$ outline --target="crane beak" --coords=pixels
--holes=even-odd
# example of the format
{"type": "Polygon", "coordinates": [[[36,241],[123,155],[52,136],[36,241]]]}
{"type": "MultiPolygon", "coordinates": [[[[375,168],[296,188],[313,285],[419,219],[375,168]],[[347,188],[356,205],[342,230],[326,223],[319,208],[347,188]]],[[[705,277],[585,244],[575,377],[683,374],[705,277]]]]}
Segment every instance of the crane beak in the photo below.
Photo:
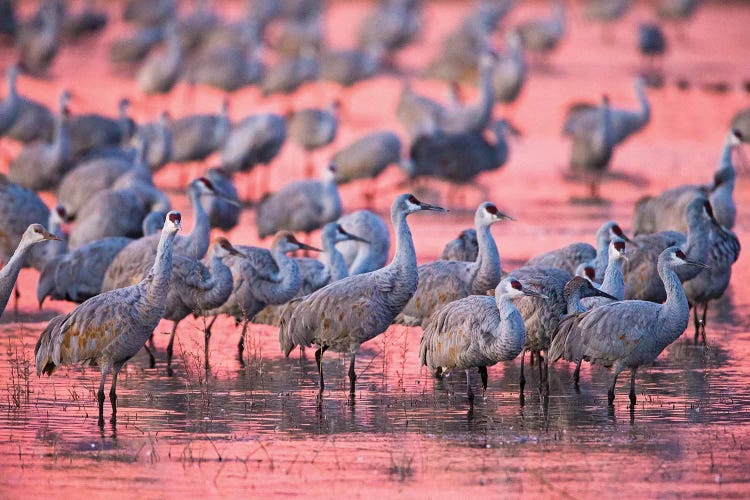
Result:
{"type": "Polygon", "coordinates": [[[593,292],[594,296],[598,296],[607,298],[616,301],[620,301],[617,298],[605,292],[598,289],[594,289],[595,291],[593,292]]]}
{"type": "Polygon", "coordinates": [[[529,296],[536,297],[544,299],[550,299],[547,295],[534,291],[525,287],[523,287],[521,291],[524,295],[529,296]]]}
{"type": "Polygon", "coordinates": [[[705,269],[711,269],[711,267],[705,264],[693,260],[685,259],[684,262],[689,265],[702,268],[705,269]]]}
{"type": "Polygon", "coordinates": [[[515,221],[517,220],[513,217],[504,213],[498,211],[495,215],[498,221],[499,220],[504,220],[515,221]]]}
{"type": "Polygon", "coordinates": [[[231,245],[224,247],[229,253],[229,254],[234,255],[240,257],[246,257],[245,254],[241,253],[241,252],[231,245]]]}
{"type": "Polygon", "coordinates": [[[306,244],[301,242],[297,242],[299,249],[313,251],[320,252],[324,251],[322,249],[315,247],[306,244]]]}
{"type": "Polygon", "coordinates": [[[43,234],[43,236],[45,240],[62,241],[62,238],[56,236],[51,233],[45,231],[43,234]]]}
{"type": "Polygon", "coordinates": [[[216,197],[221,200],[233,206],[240,208],[241,204],[237,201],[217,194],[215,194],[216,197]]]}
{"type": "Polygon", "coordinates": [[[346,231],[342,228],[341,229],[342,233],[347,236],[347,239],[354,241],[362,242],[363,243],[370,244],[370,241],[368,240],[353,234],[346,231]]]}
{"type": "Polygon", "coordinates": [[[439,206],[421,202],[420,204],[421,210],[432,211],[446,213],[450,211],[446,209],[439,206]]]}

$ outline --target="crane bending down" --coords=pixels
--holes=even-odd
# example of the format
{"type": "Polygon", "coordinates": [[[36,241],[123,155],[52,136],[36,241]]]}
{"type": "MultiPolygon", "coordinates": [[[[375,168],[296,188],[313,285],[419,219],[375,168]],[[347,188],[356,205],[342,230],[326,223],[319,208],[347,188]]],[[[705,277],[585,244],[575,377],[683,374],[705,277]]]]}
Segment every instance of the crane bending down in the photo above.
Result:
{"type": "Polygon", "coordinates": [[[361,275],[355,275],[333,283],[306,297],[294,300],[300,302],[289,319],[282,318],[279,335],[282,349],[287,356],[296,345],[308,347],[316,343],[317,349],[315,354],[320,380],[318,400],[322,401],[324,387],[322,363],[322,355],[328,349],[348,353],[350,357],[349,375],[350,385],[350,394],[354,395],[356,376],[354,367],[356,352],[361,344],[383,333],[410,299],[417,289],[418,277],[416,255],[410,230],[406,221],[407,215],[420,211],[431,211],[446,212],[443,208],[421,202],[414,195],[404,194],[396,198],[391,207],[391,219],[397,238],[396,252],[390,264],[382,269],[361,275]]]}
{"type": "Polygon", "coordinates": [[[112,411],[111,423],[116,424],[116,386],[118,374],[126,362],[142,348],[158,324],[165,311],[166,305],[164,298],[168,292],[172,267],[172,250],[174,238],[181,227],[181,213],[172,211],[167,214],[158,247],[156,260],[150,274],[136,285],[103,293],[86,301],[67,314],[57,316],[51,320],[39,338],[35,347],[35,356],[37,375],[46,374],[51,375],[59,366],[75,363],[101,366],[101,380],[97,394],[99,414],[98,425],[103,426],[104,387],[109,371],[113,374],[110,396],[112,411]]]}

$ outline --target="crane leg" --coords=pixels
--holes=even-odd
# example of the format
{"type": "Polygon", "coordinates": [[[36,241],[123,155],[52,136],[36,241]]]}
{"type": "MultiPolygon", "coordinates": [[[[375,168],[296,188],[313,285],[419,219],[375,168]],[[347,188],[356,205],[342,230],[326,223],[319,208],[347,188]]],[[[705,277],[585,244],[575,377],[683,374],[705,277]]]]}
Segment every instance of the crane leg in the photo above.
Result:
{"type": "Polygon", "coordinates": [[[520,371],[519,383],[520,389],[520,394],[519,396],[521,406],[524,404],[524,390],[526,381],[524,374],[524,362],[525,354],[526,350],[524,349],[521,354],[520,371]]]}
{"type": "Polygon", "coordinates": [[[328,346],[321,346],[316,350],[315,354],[316,364],[318,369],[319,375],[319,389],[318,398],[320,402],[322,399],[324,388],[324,382],[322,362],[322,356],[328,346]]]}
{"type": "Polygon", "coordinates": [[[483,390],[486,391],[488,382],[488,376],[487,367],[485,366],[479,366],[478,369],[480,376],[482,382],[483,390]]]}
{"type": "Polygon", "coordinates": [[[707,301],[704,305],[701,321],[700,326],[701,326],[701,330],[702,342],[705,346],[706,342],[706,318],[708,306],[708,302],[707,301]]]}
{"type": "Polygon", "coordinates": [[[693,307],[693,316],[695,332],[694,339],[694,343],[697,344],[700,332],[700,324],[699,320],[698,313],[699,304],[695,303],[693,307]]]}
{"type": "Polygon", "coordinates": [[[582,360],[578,360],[574,372],[573,376],[574,378],[574,386],[577,391],[579,387],[580,370],[582,362],[582,360]]]}
{"type": "Polygon", "coordinates": [[[16,318],[18,318],[19,312],[19,307],[20,299],[21,295],[17,283],[14,287],[14,314],[16,318]]]}
{"type": "Polygon", "coordinates": [[[473,410],[474,402],[474,394],[472,389],[471,384],[470,370],[466,369],[468,370],[465,370],[466,374],[467,384],[467,395],[470,406],[473,410]]]}
{"type": "Polygon", "coordinates": [[[615,396],[615,388],[619,371],[615,371],[612,382],[608,390],[608,404],[609,406],[613,406],[613,404],[615,396]]]}
{"type": "Polygon", "coordinates": [[[170,335],[170,339],[166,350],[167,354],[167,372],[169,376],[172,376],[173,372],[171,367],[172,363],[173,353],[173,347],[177,326],[178,322],[173,322],[173,327],[170,335]]]}
{"type": "Polygon", "coordinates": [[[149,357],[149,368],[153,369],[154,367],[155,369],[155,358],[152,351],[151,350],[148,346],[149,345],[144,345],[143,348],[145,350],[149,357]]]}
{"type": "Polygon", "coordinates": [[[104,387],[108,373],[111,368],[107,365],[102,366],[101,378],[99,388],[97,393],[98,407],[98,423],[99,427],[104,427],[104,422],[103,411],[105,398],[104,387]]]}
{"type": "Polygon", "coordinates": [[[354,397],[355,393],[355,383],[357,378],[355,370],[355,353],[350,353],[350,362],[348,374],[350,383],[350,396],[354,397]]]}
{"type": "Polygon", "coordinates": [[[543,358],[543,362],[540,362],[540,365],[543,365],[543,383],[542,390],[544,395],[547,396],[549,395],[549,381],[548,372],[549,366],[547,353],[545,351],[545,357],[543,358]]]}
{"type": "Polygon", "coordinates": [[[636,403],[635,381],[637,368],[631,368],[631,375],[630,388],[629,397],[631,404],[631,408],[635,407],[636,403]]]}
{"type": "Polygon", "coordinates": [[[539,364],[538,362],[539,382],[539,387],[540,391],[542,390],[542,386],[544,381],[544,376],[543,361],[544,359],[541,353],[541,351],[537,352],[539,364]]]}
{"type": "Polygon", "coordinates": [[[204,333],[205,336],[204,341],[204,366],[207,371],[209,368],[209,346],[212,328],[217,316],[214,316],[207,326],[204,333]]]}
{"type": "Polygon", "coordinates": [[[241,367],[243,368],[245,367],[244,356],[244,352],[245,340],[249,322],[251,320],[247,319],[243,322],[243,326],[240,339],[238,343],[238,359],[241,367]]]}
{"type": "Polygon", "coordinates": [[[109,394],[110,401],[112,409],[112,415],[110,421],[112,425],[116,424],[117,408],[117,400],[116,389],[118,374],[123,365],[113,367],[113,377],[111,386],[109,394]]]}

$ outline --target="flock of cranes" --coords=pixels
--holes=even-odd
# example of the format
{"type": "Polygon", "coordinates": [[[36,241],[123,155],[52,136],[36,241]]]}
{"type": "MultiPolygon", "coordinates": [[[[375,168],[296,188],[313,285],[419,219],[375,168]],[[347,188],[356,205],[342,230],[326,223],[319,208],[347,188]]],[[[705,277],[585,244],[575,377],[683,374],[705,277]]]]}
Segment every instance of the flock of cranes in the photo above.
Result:
{"type": "MultiPolygon", "coordinates": [[[[509,156],[509,136],[519,133],[510,121],[494,116],[496,102],[506,107],[518,98],[529,75],[528,52],[547,60],[566,33],[566,6],[552,1],[551,16],[518,24],[505,32],[506,52],[498,53],[492,43],[500,22],[514,6],[514,1],[480,1],[445,41],[443,52],[429,64],[426,74],[449,81],[452,98],[446,105],[416,92],[406,77],[395,112],[408,140],[389,130],[374,130],[336,152],[324,169],[317,167],[310,153],[333,142],[343,120],[338,98],[318,108],[290,109],[286,114],[260,113],[232,121],[228,97],[214,113],[173,117],[164,110],[153,122],[137,123],[129,116],[130,99],[121,99],[117,116],[69,113],[76,93],[63,89],[55,111],[18,93],[18,72],[47,73],[56,51],[35,59],[26,48],[32,35],[53,40],[71,16],[61,1],[43,2],[35,19],[24,25],[23,58],[6,70],[7,92],[0,105],[0,134],[25,145],[0,180],[0,259],[0,297],[4,310],[22,265],[38,269],[37,299],[41,308],[47,298],[80,303],[72,312],[51,319],[35,347],[37,373],[51,374],[60,366],[76,363],[99,365],[102,376],[98,394],[100,426],[104,421],[105,381],[111,372],[112,423],[116,421],[116,379],[124,364],[144,347],[155,367],[151,336],[161,318],[174,322],[166,352],[170,376],[178,324],[190,314],[209,319],[205,329],[205,367],[209,370],[209,345],[215,318],[227,315],[243,326],[238,343],[238,361],[244,365],[245,340],[251,323],[276,324],[282,353],[314,346],[319,379],[318,398],[324,397],[323,354],[329,349],[349,356],[349,393],[356,391],[355,359],[360,346],[396,324],[423,328],[419,359],[434,375],[465,369],[469,403],[475,402],[470,373],[476,367],[486,390],[489,366],[520,357],[519,398],[524,401],[526,351],[538,362],[540,391],[548,395],[548,365],[562,359],[575,363],[576,386],[582,361],[614,368],[608,403],[613,404],[616,380],[623,370],[631,370],[630,401],[635,406],[635,374],[684,333],[693,307],[696,339],[706,340],[706,309],[726,291],[741,245],[732,230],[736,220],[734,150],[747,135],[740,114],[727,135],[716,174],[709,183],[676,187],[637,203],[631,240],[616,221],[604,222],[593,238],[535,256],[508,273],[490,228],[497,222],[515,220],[488,200],[477,206],[473,225],[447,244],[439,260],[419,265],[407,217],[419,211],[446,212],[407,193],[394,198],[389,214],[396,249],[389,264],[391,237],[387,222],[369,209],[346,213],[338,185],[379,176],[390,164],[398,164],[409,182],[435,178],[457,186],[475,183],[480,174],[503,167],[509,156]],[[238,225],[242,205],[234,175],[274,161],[288,137],[307,153],[303,179],[292,180],[273,193],[260,179],[254,187],[255,228],[260,238],[273,237],[268,248],[232,244],[226,237],[211,238],[212,227],[227,231],[238,225]],[[215,154],[222,163],[185,184],[195,227],[181,236],[181,215],[155,183],[153,173],[169,164],[204,162],[215,154]],[[475,103],[462,103],[459,84],[474,80],[480,89],[475,103]],[[54,191],[58,205],[49,210],[36,191],[54,191]],[[322,249],[309,244],[309,233],[321,229],[322,249]],[[300,251],[320,253],[318,258],[295,256],[300,251]]],[[[141,28],[110,46],[112,64],[141,64],[132,75],[143,93],[168,93],[180,79],[230,92],[249,85],[260,85],[265,94],[290,93],[313,79],[330,79],[345,88],[385,71],[395,71],[392,55],[415,39],[422,27],[421,1],[385,0],[363,21],[358,48],[338,52],[323,48],[320,1],[256,1],[240,21],[226,21],[200,0],[192,13],[178,17],[175,0],[149,2],[128,2],[123,16],[141,28]],[[272,48],[282,57],[273,68],[263,64],[268,42],[266,27],[277,19],[281,23],[272,48]]],[[[651,117],[646,78],[634,79],[638,109],[616,109],[605,94],[600,104],[576,103],[568,110],[562,131],[571,141],[570,169],[588,180],[594,200],[616,147],[648,125],[651,117]]],[[[585,14],[604,23],[619,19],[631,2],[592,2],[585,14]]],[[[690,17],[698,2],[663,2],[661,13],[671,18],[690,17]]],[[[372,184],[364,200],[376,197],[372,184]]]]}

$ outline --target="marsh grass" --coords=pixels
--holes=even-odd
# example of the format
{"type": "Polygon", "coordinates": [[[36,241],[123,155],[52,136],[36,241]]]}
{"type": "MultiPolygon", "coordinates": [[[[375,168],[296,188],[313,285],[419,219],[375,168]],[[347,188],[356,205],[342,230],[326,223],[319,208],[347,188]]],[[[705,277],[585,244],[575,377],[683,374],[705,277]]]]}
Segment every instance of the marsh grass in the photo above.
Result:
{"type": "Polygon", "coordinates": [[[9,362],[9,375],[6,385],[6,394],[8,405],[12,408],[19,409],[24,405],[29,404],[31,392],[30,381],[31,377],[32,363],[27,345],[21,340],[15,343],[9,337],[8,341],[7,354],[9,362]]]}

